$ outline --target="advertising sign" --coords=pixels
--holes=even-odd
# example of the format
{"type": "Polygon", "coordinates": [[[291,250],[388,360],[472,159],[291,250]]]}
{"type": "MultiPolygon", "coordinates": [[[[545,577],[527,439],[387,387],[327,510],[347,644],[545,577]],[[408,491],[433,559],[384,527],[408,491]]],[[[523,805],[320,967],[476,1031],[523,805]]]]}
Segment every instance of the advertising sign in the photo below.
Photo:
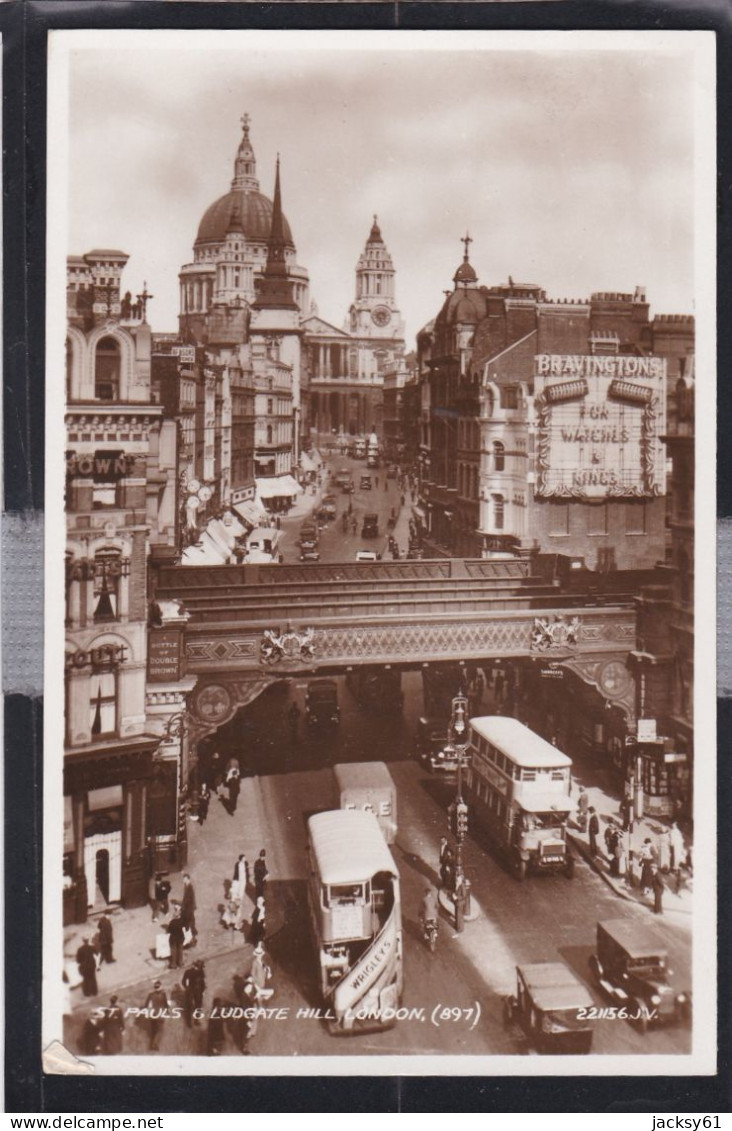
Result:
{"type": "Polygon", "coordinates": [[[661,438],[665,429],[666,407],[666,360],[661,358],[628,356],[538,355],[535,360],[535,405],[537,417],[536,476],[536,495],[588,499],[653,497],[665,494],[665,455],[661,438]]]}
{"type": "Polygon", "coordinates": [[[151,629],[149,634],[148,655],[148,681],[153,682],[173,682],[181,678],[181,634],[178,628],[171,629],[151,629]]]}

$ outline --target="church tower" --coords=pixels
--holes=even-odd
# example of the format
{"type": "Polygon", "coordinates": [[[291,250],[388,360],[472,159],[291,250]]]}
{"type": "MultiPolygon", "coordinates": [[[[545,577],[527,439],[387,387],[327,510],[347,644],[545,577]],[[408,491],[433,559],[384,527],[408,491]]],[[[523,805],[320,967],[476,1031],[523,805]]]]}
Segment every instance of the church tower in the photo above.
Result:
{"type": "Polygon", "coordinates": [[[395,270],[391,256],[383,240],[376,215],[370,233],[356,267],[356,291],[355,302],[351,305],[345,329],[356,336],[383,340],[390,340],[404,337],[404,324],[395,301],[395,270]]]}
{"type": "Polygon", "coordinates": [[[277,160],[271,222],[265,269],[257,287],[257,295],[251,306],[250,334],[251,354],[255,380],[255,474],[260,478],[287,476],[299,463],[301,413],[301,353],[302,337],[300,310],[294,296],[294,283],[287,269],[287,235],[281,201],[279,156],[277,160]]]}

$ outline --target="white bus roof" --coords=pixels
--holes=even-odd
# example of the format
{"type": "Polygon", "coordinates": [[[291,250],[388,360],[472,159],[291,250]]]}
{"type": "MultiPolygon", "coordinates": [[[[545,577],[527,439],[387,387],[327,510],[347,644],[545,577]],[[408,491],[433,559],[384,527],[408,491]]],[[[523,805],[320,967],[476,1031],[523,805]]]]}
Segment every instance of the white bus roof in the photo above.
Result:
{"type": "Polygon", "coordinates": [[[316,814],[308,820],[310,840],[318,870],[323,883],[332,884],[364,882],[380,871],[398,875],[397,869],[377,820],[372,813],[362,810],[337,810],[316,814]]]}
{"type": "Polygon", "coordinates": [[[516,719],[508,716],[486,716],[470,719],[470,725],[473,731],[484,738],[518,766],[540,768],[560,768],[572,766],[572,762],[570,758],[516,719]]]}
{"type": "Polygon", "coordinates": [[[335,766],[334,771],[337,783],[341,789],[358,788],[394,788],[394,783],[389,771],[384,763],[374,761],[362,763],[343,763],[335,766]]]}

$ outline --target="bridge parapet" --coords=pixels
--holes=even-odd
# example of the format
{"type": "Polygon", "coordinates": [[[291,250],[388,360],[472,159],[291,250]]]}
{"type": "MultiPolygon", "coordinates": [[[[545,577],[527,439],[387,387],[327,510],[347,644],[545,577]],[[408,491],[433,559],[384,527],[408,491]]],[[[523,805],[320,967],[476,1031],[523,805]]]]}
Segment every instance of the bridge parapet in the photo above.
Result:
{"type": "Polygon", "coordinates": [[[388,663],[415,666],[419,663],[504,657],[541,656],[559,660],[570,657],[611,654],[623,657],[636,645],[636,617],[633,605],[580,610],[556,606],[551,609],[475,614],[459,619],[441,614],[425,620],[398,616],[382,616],[369,620],[364,618],[314,619],[296,624],[272,620],[266,630],[254,623],[188,624],[185,645],[187,670],[200,673],[219,670],[293,673],[322,670],[342,670],[351,665],[388,663]],[[284,643],[273,650],[268,642],[272,637],[284,643]],[[298,643],[307,636],[308,646],[303,653],[298,643]]]}

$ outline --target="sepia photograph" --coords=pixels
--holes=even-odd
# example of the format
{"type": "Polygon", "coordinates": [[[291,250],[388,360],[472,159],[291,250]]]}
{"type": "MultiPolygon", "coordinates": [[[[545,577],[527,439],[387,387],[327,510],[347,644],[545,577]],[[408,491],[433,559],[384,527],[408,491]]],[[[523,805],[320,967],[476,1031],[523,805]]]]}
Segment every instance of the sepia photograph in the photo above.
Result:
{"type": "Polygon", "coordinates": [[[716,1071],[714,560],[715,422],[715,61],[713,32],[334,32],[52,31],[49,38],[48,152],[46,641],[43,1044],[54,1063],[101,1074],[281,1074],[648,1075],[716,1071]]]}

